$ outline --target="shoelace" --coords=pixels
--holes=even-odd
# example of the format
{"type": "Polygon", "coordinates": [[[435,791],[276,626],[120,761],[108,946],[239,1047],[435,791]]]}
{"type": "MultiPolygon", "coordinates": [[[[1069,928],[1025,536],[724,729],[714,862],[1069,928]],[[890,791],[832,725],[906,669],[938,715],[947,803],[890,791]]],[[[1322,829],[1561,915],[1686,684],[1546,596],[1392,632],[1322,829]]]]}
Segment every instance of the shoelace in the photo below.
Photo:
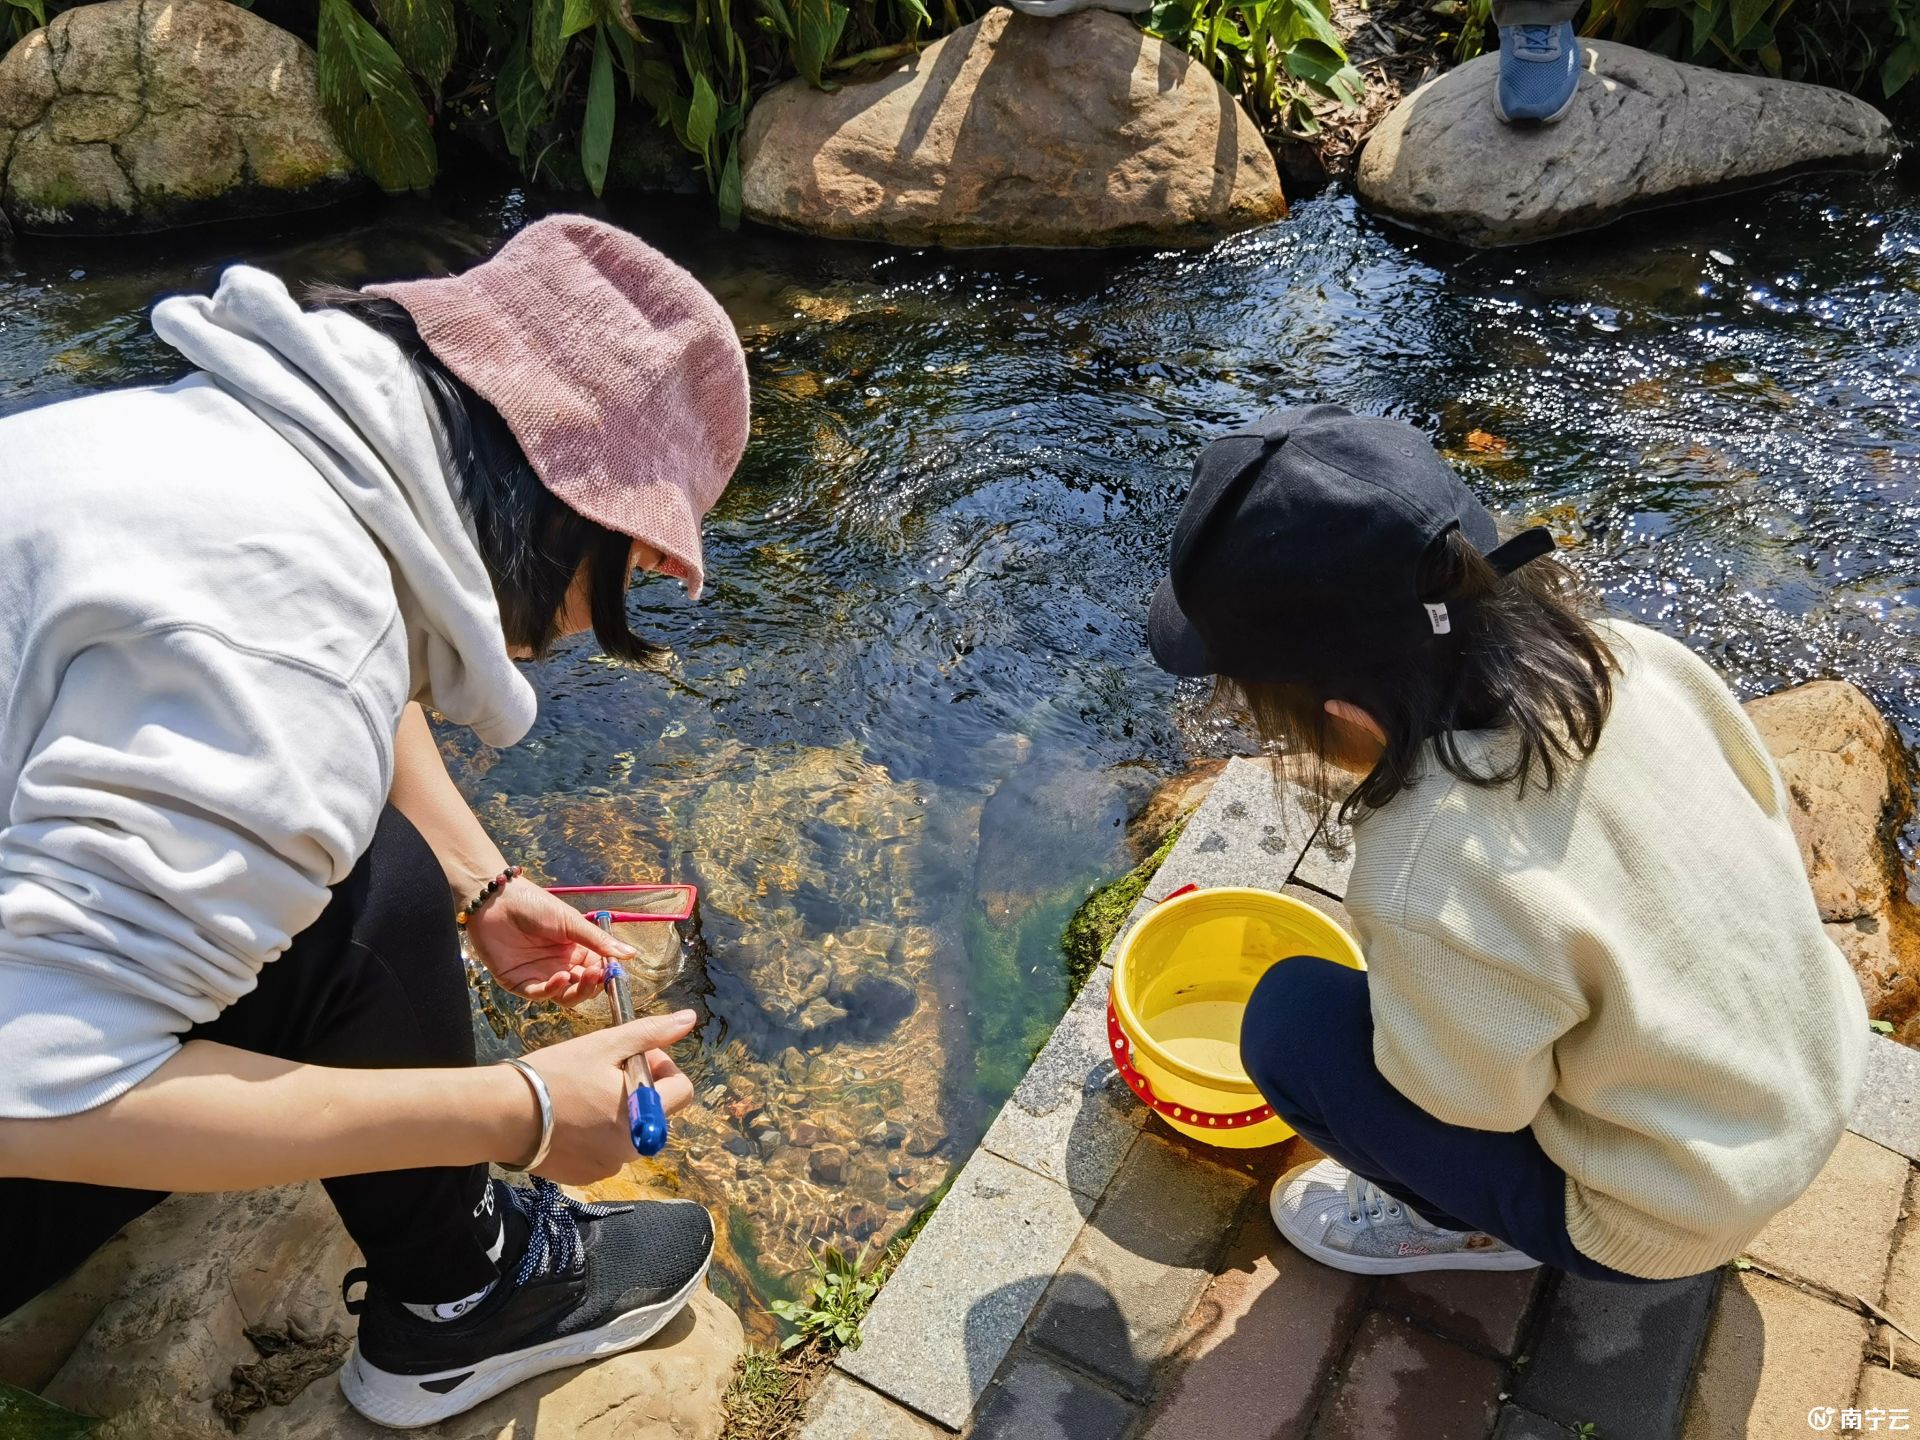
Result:
{"type": "Polygon", "coordinates": [[[537,1276],[558,1272],[571,1272],[579,1263],[582,1253],[578,1222],[584,1218],[598,1218],[624,1212],[632,1207],[621,1204],[592,1204],[572,1200],[550,1181],[534,1176],[531,1190],[514,1190],[512,1202],[530,1224],[527,1244],[513,1283],[516,1289],[537,1276]]]}
{"type": "Polygon", "coordinates": [[[1376,1222],[1386,1217],[1400,1218],[1403,1214],[1418,1219],[1412,1211],[1387,1195],[1369,1182],[1349,1170],[1346,1181],[1347,1217],[1350,1224],[1358,1224],[1364,1214],[1368,1220],[1376,1222]]]}
{"type": "Polygon", "coordinates": [[[1551,56],[1557,48],[1557,27],[1545,25],[1521,25],[1516,28],[1514,47],[1516,54],[1527,54],[1551,56]]]}

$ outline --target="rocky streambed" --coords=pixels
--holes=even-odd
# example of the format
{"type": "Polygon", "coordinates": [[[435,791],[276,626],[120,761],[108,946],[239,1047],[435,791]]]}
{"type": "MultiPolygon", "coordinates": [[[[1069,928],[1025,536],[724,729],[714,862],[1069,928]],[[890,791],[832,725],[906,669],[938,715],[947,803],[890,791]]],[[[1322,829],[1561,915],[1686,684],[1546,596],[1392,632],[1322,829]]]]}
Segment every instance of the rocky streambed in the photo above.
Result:
{"type": "MultiPolygon", "coordinates": [[[[1019,764],[986,795],[955,800],[840,746],[718,753],[665,787],[551,795],[490,794],[480,814],[536,876],[596,883],[667,874],[703,887],[698,926],[651,1009],[693,1004],[707,1020],[683,1061],[698,1094],[668,1151],[593,1190],[601,1198],[665,1192],[689,1194],[712,1206],[724,1237],[719,1279],[764,1339],[772,1334],[763,1305],[825,1245],[850,1253],[881,1247],[932,1197],[972,1145],[1066,1003],[1058,937],[1092,880],[1130,856],[1127,819],[1155,787],[1151,773],[1135,766],[1103,771],[1051,756],[1019,764]]],[[[572,1012],[514,1000],[476,974],[477,996],[497,1053],[515,1053],[608,1021],[603,1003],[572,1012]]]]}

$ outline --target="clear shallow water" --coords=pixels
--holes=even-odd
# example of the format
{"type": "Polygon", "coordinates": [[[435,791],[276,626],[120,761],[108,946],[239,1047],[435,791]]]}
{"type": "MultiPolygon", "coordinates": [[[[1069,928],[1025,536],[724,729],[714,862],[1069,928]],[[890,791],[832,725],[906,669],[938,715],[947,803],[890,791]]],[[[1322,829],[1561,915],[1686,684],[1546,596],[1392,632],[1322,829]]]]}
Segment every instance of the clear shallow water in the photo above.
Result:
{"type": "MultiPolygon", "coordinates": [[[[1546,250],[1476,256],[1374,227],[1338,191],[1297,205],[1293,220],[1200,253],[956,258],[713,230],[699,205],[658,202],[612,213],[696,270],[730,308],[750,351],[757,421],[748,459],[708,531],[710,591],[698,608],[663,583],[634,592],[634,621],[677,652],[667,676],[618,671],[576,646],[542,667],[543,714],[527,744],[499,754],[447,736],[459,778],[510,849],[559,882],[687,878],[707,886],[701,951],[667,999],[692,998],[707,1015],[694,1063],[708,1099],[668,1159],[629,1178],[697,1193],[727,1214],[727,1277],[741,1299],[777,1288],[813,1243],[884,1240],[964,1155],[1066,998],[1054,939],[1088,882],[1124,862],[1115,822],[1145,784],[1209,742],[1196,694],[1159,676],[1141,652],[1141,617],[1196,447],[1261,408],[1322,398],[1403,417],[1433,433],[1503,516],[1551,522],[1620,610],[1688,639],[1749,694],[1832,673],[1868,688],[1912,742],[1920,736],[1920,196],[1895,178],[1823,183],[1671,214],[1546,250]]],[[[515,194],[482,194],[294,222],[284,233],[26,248],[0,267],[0,410],[177,371],[142,319],[157,294],[210,284],[221,263],[242,257],[292,277],[349,281],[419,272],[475,258],[535,208],[515,194]]]]}

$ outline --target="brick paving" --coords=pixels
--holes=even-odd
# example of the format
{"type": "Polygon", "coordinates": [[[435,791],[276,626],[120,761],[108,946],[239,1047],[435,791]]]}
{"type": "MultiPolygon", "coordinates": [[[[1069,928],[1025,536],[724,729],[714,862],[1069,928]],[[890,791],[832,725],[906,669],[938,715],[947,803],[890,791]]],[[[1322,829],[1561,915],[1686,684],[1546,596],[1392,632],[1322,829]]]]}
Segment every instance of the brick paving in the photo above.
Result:
{"type": "Polygon", "coordinates": [[[1717,1307],[1684,1422],[1686,1440],[1718,1440],[1722,1437],[1774,1437],[1806,1427],[1805,1417],[1814,1407],[1849,1405],[1867,1343],[1867,1326],[1858,1315],[1755,1270],[1730,1276],[1717,1307]]]}
{"type": "Polygon", "coordinates": [[[1750,1258],[1769,1272],[1804,1282],[1842,1297],[1875,1301],[1886,1276],[1893,1235],[1903,1207],[1908,1164],[1904,1158],[1854,1134],[1846,1134],[1822,1174],[1799,1200],[1774,1219],[1750,1247],[1750,1258]]]}
{"type": "Polygon", "coordinates": [[[1481,1440],[1496,1418],[1503,1370],[1498,1361],[1472,1352],[1386,1312],[1375,1310],[1366,1316],[1352,1338],[1338,1384],[1324,1404],[1312,1433],[1315,1440],[1375,1440],[1384,1435],[1425,1436],[1429,1440],[1481,1440]]]}
{"type": "Polygon", "coordinates": [[[1277,1243],[1260,1194],[1256,1195],[1214,1280],[1172,1346],[1158,1404],[1144,1431],[1145,1440],[1298,1440],[1307,1435],[1320,1400],[1351,1339],[1368,1297],[1368,1281],[1312,1262],[1290,1246],[1277,1243]],[[1259,1376],[1257,1395],[1250,1393],[1250,1376],[1259,1376]]]}
{"type": "MultiPolygon", "coordinates": [[[[1808,1416],[1829,1411],[1826,1434],[1920,1433],[1920,1057],[1876,1037],[1869,1083],[1851,1130],[1812,1190],[1757,1238],[1743,1266],[1656,1286],[1604,1286],[1543,1271],[1354,1278],[1311,1263],[1278,1238],[1265,1211],[1273,1178],[1312,1153],[1300,1140],[1262,1151],[1217,1151],[1176,1136],[1132,1101],[1107,1057],[1103,1016],[1111,969],[1103,965],[1080,996],[876,1304],[861,1349],[846,1354],[813,1403],[806,1440],[1395,1440],[1771,1440],[1818,1433],[1808,1416]]],[[[1280,887],[1340,918],[1349,851],[1318,829],[1311,806],[1255,762],[1233,762],[1183,833],[1135,915],[1183,883],[1280,887]]]]}
{"type": "Polygon", "coordinates": [[[1213,1277],[1214,1267],[1231,1236],[1252,1181],[1244,1174],[1194,1158],[1155,1132],[1142,1134],[1058,1272],[1027,1330],[1032,1342],[1140,1401],[1152,1394],[1154,1370],[1213,1277]]]}
{"type": "Polygon", "coordinates": [[[1515,1404],[1574,1429],[1586,1423],[1606,1435],[1662,1440],[1675,1434],[1692,1371],[1718,1291],[1721,1275],[1713,1273],[1687,1279],[1643,1285],[1625,1285],[1559,1276],[1551,1278],[1528,1362],[1515,1387],[1515,1404]]]}
{"type": "Polygon", "coordinates": [[[1514,1272],[1434,1271],[1386,1278],[1381,1285],[1378,1304],[1465,1345],[1506,1359],[1516,1354],[1523,1325],[1529,1314],[1542,1276],[1538,1270],[1514,1272]]]}

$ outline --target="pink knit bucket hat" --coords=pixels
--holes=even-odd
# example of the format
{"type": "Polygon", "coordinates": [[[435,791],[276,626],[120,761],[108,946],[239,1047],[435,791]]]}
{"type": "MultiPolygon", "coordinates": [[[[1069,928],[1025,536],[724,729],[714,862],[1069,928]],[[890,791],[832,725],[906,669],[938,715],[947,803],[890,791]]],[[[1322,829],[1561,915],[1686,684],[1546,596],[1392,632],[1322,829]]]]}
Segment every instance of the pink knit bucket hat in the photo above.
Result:
{"type": "Polygon", "coordinates": [[[665,566],[697,599],[705,577],[700,522],[721,495],[746,447],[749,405],[745,357],[731,322],[717,301],[690,273],[630,233],[582,215],[555,215],[524,228],[490,259],[457,276],[367,286],[366,293],[394,300],[409,312],[430,352],[501,414],[545,486],[578,513],[662,551],[665,566]]]}

